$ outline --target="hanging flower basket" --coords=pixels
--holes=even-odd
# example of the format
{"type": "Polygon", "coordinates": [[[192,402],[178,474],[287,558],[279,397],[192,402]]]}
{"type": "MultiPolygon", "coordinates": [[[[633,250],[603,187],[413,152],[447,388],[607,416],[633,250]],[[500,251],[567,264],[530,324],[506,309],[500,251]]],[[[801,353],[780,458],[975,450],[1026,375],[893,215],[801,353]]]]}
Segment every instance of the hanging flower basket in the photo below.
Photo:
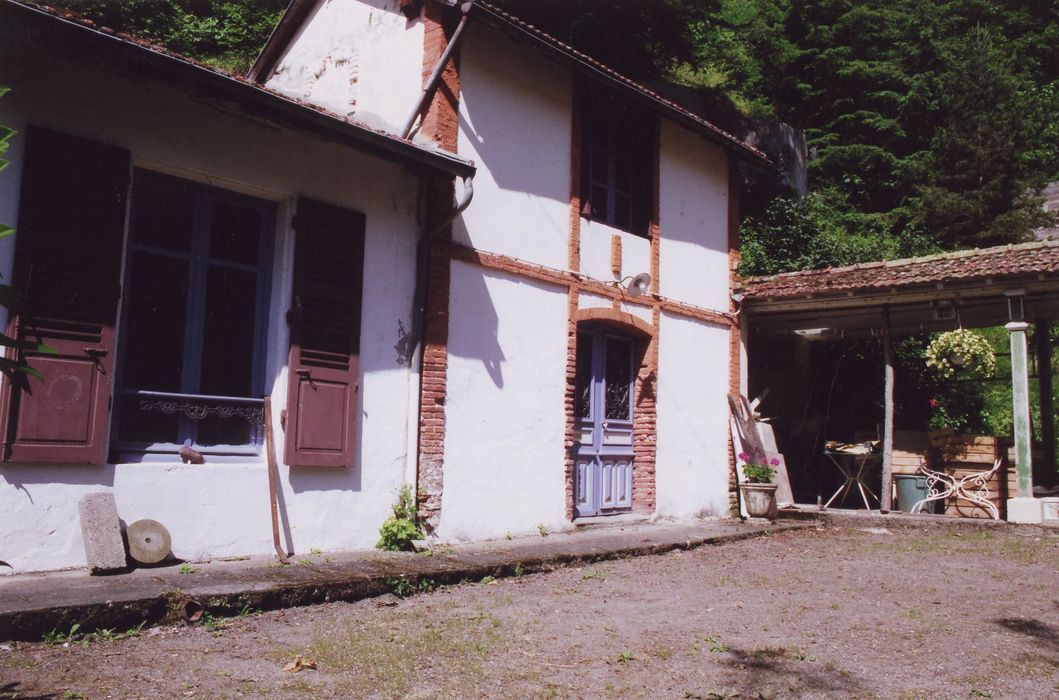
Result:
{"type": "Polygon", "coordinates": [[[972,330],[959,329],[937,335],[932,341],[925,351],[926,364],[940,376],[949,379],[960,377],[970,378],[991,376],[996,368],[996,356],[987,339],[972,330]]]}

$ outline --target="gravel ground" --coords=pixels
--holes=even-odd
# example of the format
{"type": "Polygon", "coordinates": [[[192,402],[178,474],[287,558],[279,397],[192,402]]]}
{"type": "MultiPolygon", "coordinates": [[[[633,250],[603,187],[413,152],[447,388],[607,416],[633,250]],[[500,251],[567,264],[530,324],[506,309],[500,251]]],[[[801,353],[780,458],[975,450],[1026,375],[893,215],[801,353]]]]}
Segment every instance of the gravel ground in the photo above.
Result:
{"type": "Polygon", "coordinates": [[[769,537],[655,556],[560,569],[546,574],[463,584],[405,598],[395,597],[206,620],[198,625],[148,629],[123,638],[117,633],[0,646],[0,697],[109,698],[319,697],[414,698],[492,697],[821,698],[1059,698],[1059,529],[930,525],[918,528],[891,525],[886,528],[846,526],[785,532],[769,537]],[[286,670],[298,656],[316,669],[286,670]]]}

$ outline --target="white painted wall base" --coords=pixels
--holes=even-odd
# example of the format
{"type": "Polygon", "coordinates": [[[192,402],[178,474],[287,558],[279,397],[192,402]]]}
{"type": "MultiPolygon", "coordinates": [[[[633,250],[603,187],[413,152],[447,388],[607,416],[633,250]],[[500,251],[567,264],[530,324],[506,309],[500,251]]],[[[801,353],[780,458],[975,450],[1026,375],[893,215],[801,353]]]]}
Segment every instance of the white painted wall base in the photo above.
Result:
{"type": "Polygon", "coordinates": [[[1007,499],[1007,518],[1008,522],[1024,524],[1039,524],[1043,522],[1044,517],[1043,502],[1039,499],[1028,497],[1007,499]]]}

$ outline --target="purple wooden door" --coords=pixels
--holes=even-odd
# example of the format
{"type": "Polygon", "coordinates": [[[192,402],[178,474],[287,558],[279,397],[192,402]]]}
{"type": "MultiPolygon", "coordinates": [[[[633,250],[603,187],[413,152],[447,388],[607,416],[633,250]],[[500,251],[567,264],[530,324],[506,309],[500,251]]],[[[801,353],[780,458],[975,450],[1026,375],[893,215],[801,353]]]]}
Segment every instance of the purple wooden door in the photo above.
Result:
{"type": "Polygon", "coordinates": [[[634,342],[630,339],[601,332],[582,332],[578,334],[575,406],[577,440],[575,448],[575,517],[582,517],[630,511],[632,506],[634,342]]]}

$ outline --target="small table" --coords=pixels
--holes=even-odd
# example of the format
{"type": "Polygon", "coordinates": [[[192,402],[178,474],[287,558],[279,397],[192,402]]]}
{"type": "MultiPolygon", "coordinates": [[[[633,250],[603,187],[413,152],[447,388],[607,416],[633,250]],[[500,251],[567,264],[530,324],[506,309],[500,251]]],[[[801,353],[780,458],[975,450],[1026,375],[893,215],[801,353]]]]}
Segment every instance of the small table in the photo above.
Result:
{"type": "Polygon", "coordinates": [[[828,442],[825,446],[824,455],[828,457],[845,477],[845,481],[826,503],[823,507],[828,508],[838,498],[840,504],[856,484],[867,510],[872,510],[869,500],[869,494],[879,505],[880,499],[871,489],[865,481],[866,474],[881,457],[873,448],[873,443],[845,444],[828,442]]]}

